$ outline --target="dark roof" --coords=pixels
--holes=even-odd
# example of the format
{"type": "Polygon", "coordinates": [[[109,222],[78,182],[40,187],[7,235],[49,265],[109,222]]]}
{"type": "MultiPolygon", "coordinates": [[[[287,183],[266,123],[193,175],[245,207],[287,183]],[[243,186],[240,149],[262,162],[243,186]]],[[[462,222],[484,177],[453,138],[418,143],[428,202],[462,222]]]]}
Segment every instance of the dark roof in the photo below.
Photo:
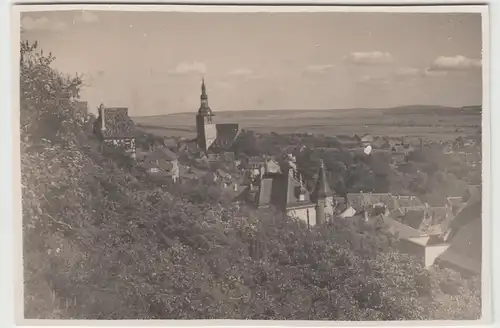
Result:
{"type": "Polygon", "coordinates": [[[239,133],[239,125],[235,123],[225,123],[223,124],[216,124],[217,135],[215,141],[211,144],[210,148],[214,148],[225,149],[229,148],[234,142],[239,133]]]}
{"type": "Polygon", "coordinates": [[[253,195],[249,187],[245,187],[240,193],[233,198],[233,201],[240,202],[238,201],[245,202],[250,201],[253,195]]]}
{"type": "Polygon", "coordinates": [[[314,201],[328,197],[333,196],[333,194],[328,184],[328,182],[326,176],[324,164],[322,160],[321,161],[319,171],[314,190],[311,194],[311,200],[314,201]]]}
{"type": "Polygon", "coordinates": [[[260,183],[258,202],[258,206],[266,206],[271,205],[272,197],[273,181],[274,183],[273,178],[263,178],[260,183]]]}
{"type": "Polygon", "coordinates": [[[103,108],[100,112],[94,126],[103,138],[126,138],[135,137],[136,135],[135,127],[134,123],[128,115],[128,108],[103,108]],[[105,130],[102,129],[102,116],[104,112],[104,124],[105,130]]]}
{"type": "Polygon", "coordinates": [[[482,211],[482,205],[480,201],[477,201],[467,206],[461,211],[457,215],[449,225],[449,229],[452,230],[448,240],[453,240],[457,234],[461,231],[462,228],[468,225],[468,224],[477,220],[481,221],[482,211]]]}
{"type": "Polygon", "coordinates": [[[479,202],[463,210],[451,224],[452,232],[448,240],[451,245],[439,258],[440,260],[462,268],[474,273],[478,273],[481,271],[482,249],[482,230],[481,203],[479,202]]]}
{"type": "Polygon", "coordinates": [[[406,212],[403,217],[403,223],[415,229],[420,229],[424,220],[425,216],[425,211],[421,210],[411,210],[407,212],[406,212]]]}
{"type": "Polygon", "coordinates": [[[264,206],[273,205],[283,210],[293,207],[312,204],[308,193],[304,186],[292,176],[287,173],[265,173],[262,178],[260,184],[258,200],[258,206],[264,206]],[[300,200],[300,194],[304,194],[304,200],[300,200]]]}

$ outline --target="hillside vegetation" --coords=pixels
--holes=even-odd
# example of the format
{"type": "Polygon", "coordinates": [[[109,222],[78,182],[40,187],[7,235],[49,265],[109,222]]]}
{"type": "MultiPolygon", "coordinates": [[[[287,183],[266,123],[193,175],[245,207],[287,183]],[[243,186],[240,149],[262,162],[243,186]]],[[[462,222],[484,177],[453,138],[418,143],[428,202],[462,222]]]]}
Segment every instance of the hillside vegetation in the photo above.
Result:
{"type": "Polygon", "coordinates": [[[77,77],[65,77],[51,68],[53,57],[38,52],[36,44],[21,43],[21,128],[25,318],[73,319],[310,319],[357,320],[476,319],[480,314],[479,280],[464,280],[456,273],[438,268],[428,271],[418,266],[412,259],[397,252],[392,248],[393,241],[380,222],[339,221],[320,229],[309,230],[301,223],[271,211],[258,211],[233,205],[219,193],[216,186],[188,183],[177,188],[161,187],[135,171],[132,163],[112,149],[103,149],[89,133],[90,128],[72,118],[72,99],[77,98],[81,80],[77,77]]]}

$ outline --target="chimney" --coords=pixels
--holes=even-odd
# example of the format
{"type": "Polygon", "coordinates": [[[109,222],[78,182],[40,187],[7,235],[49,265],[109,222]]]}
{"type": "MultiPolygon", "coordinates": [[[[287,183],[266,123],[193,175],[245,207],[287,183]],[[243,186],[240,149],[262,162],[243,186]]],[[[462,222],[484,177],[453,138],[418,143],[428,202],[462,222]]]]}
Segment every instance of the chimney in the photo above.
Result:
{"type": "Polygon", "coordinates": [[[105,109],[103,104],[102,103],[99,107],[99,112],[101,119],[101,130],[106,130],[105,121],[105,109]]]}

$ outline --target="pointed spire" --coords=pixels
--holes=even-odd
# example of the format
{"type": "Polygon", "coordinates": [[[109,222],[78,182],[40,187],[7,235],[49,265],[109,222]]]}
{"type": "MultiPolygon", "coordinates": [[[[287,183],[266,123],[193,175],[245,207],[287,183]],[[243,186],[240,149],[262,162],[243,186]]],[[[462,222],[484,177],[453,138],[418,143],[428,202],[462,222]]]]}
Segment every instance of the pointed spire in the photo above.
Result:
{"type": "Polygon", "coordinates": [[[204,116],[213,116],[213,114],[209,106],[208,101],[208,97],[206,92],[206,88],[205,84],[204,77],[202,77],[201,94],[200,98],[201,102],[200,107],[198,113],[204,116]]]}
{"type": "Polygon", "coordinates": [[[204,80],[204,77],[202,77],[202,84],[201,88],[202,92],[201,96],[206,98],[207,96],[206,92],[206,88],[204,80]]]}
{"type": "Polygon", "coordinates": [[[311,199],[314,201],[320,200],[333,195],[333,194],[328,184],[328,182],[326,176],[325,168],[324,164],[323,159],[320,159],[320,165],[315,187],[312,193],[311,194],[311,199]]]}

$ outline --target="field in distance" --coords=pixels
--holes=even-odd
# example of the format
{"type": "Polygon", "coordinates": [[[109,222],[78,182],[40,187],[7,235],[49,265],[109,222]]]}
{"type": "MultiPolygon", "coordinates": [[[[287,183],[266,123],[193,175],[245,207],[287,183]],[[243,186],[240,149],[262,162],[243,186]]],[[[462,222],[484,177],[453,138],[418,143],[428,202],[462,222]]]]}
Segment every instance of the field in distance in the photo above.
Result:
{"type": "MultiPolygon", "coordinates": [[[[407,106],[385,109],[350,109],[328,110],[264,110],[242,111],[214,111],[216,123],[238,123],[241,128],[263,133],[273,132],[278,133],[306,133],[330,135],[349,135],[370,133],[375,136],[381,136],[398,137],[402,136],[415,137],[425,137],[438,140],[447,140],[466,135],[478,134],[481,124],[481,110],[477,108],[459,108],[432,106],[407,106]]],[[[141,130],[158,135],[167,136],[194,137],[195,133],[195,119],[196,111],[192,112],[140,117],[132,117],[141,130]]]]}

